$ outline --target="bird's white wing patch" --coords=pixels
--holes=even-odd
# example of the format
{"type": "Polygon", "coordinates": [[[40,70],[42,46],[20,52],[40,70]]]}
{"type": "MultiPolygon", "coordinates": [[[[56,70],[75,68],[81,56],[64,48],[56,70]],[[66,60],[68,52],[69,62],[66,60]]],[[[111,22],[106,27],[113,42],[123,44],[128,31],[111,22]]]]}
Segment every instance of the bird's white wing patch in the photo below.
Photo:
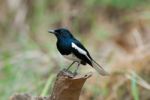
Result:
{"type": "Polygon", "coordinates": [[[76,49],[78,52],[84,55],[86,55],[88,53],[82,49],[76,45],[76,44],[72,42],[72,48],[76,49]]]}
{"type": "Polygon", "coordinates": [[[77,46],[76,44],[72,42],[72,48],[76,49],[78,52],[84,55],[90,60],[91,60],[88,56],[86,51],[77,46]]]}

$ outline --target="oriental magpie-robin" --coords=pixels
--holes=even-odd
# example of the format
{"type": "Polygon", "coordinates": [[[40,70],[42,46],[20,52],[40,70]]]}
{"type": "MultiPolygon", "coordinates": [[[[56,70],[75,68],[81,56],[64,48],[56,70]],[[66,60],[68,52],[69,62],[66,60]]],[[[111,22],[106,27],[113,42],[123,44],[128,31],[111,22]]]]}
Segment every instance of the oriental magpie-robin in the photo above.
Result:
{"type": "Polygon", "coordinates": [[[67,70],[76,62],[78,63],[77,70],[76,68],[75,72],[76,74],[79,67],[80,64],[84,65],[88,64],[98,71],[99,74],[103,75],[107,75],[108,73],[95,61],[93,59],[90,55],[86,48],[76,39],[75,38],[71,33],[70,31],[64,28],[58,28],[60,29],[52,30],[48,30],[49,33],[53,33],[56,36],[57,40],[57,48],[61,54],[62,55],[66,58],[73,61],[73,62],[67,69],[67,70]]]}

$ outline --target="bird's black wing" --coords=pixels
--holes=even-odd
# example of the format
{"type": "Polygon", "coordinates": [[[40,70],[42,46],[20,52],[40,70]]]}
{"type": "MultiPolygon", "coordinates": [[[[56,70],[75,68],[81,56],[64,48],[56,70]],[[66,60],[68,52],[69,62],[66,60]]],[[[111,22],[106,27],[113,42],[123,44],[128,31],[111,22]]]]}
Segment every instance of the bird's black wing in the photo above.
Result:
{"type": "Polygon", "coordinates": [[[97,62],[92,59],[89,53],[86,49],[78,40],[75,40],[73,41],[71,47],[72,45],[72,50],[73,54],[84,62],[88,63],[90,65],[95,69],[97,70],[99,74],[104,75],[108,75],[108,74],[97,62]]]}
{"type": "Polygon", "coordinates": [[[92,59],[89,53],[86,49],[78,40],[74,39],[71,44],[72,48],[72,50],[73,54],[84,62],[89,64],[92,65],[91,59],[92,61],[92,59]]]}

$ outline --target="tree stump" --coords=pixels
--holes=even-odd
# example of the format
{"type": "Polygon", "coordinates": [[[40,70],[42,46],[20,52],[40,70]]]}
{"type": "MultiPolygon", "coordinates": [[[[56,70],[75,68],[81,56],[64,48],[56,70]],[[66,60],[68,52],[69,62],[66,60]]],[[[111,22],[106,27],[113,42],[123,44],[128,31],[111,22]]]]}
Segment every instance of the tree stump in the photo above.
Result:
{"type": "Polygon", "coordinates": [[[38,97],[32,96],[28,94],[16,94],[9,99],[12,100],[79,100],[79,95],[80,97],[81,90],[85,82],[88,78],[92,76],[92,73],[90,72],[82,75],[80,74],[74,75],[72,72],[68,71],[66,73],[65,69],[61,71],[57,74],[57,77],[54,85],[53,90],[51,95],[47,97],[38,97]]]}

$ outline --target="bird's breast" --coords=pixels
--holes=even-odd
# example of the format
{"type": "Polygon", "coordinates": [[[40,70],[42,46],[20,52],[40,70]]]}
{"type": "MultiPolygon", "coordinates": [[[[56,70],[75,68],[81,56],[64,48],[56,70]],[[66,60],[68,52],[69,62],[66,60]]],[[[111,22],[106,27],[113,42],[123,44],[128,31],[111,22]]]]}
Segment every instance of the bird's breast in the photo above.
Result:
{"type": "Polygon", "coordinates": [[[78,58],[72,53],[68,55],[63,55],[66,59],[74,61],[76,61],[80,62],[81,60],[78,58]]]}

